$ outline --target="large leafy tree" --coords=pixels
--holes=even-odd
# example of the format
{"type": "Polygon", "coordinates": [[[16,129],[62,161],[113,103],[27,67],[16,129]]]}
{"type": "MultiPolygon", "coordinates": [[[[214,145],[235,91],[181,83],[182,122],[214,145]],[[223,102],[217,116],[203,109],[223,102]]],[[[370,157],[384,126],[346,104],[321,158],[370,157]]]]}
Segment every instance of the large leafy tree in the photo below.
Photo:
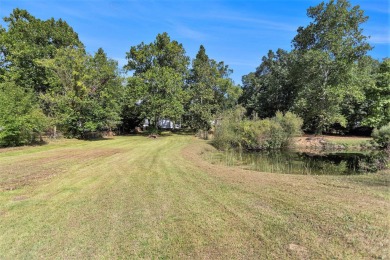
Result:
{"type": "MultiPolygon", "coordinates": [[[[98,130],[109,130],[115,126],[119,120],[120,105],[119,101],[122,89],[117,63],[107,57],[103,50],[99,49],[94,56],[87,54],[73,29],[64,21],[51,19],[43,21],[34,17],[25,10],[15,9],[10,15],[4,19],[8,26],[7,30],[0,28],[0,82],[9,87],[3,89],[2,93],[4,100],[15,100],[15,106],[20,105],[21,109],[26,112],[26,117],[33,110],[33,115],[46,115],[47,119],[42,117],[34,116],[38,124],[42,125],[49,121],[56,135],[56,129],[58,125],[66,135],[78,137],[85,137],[85,133],[98,130]],[[10,90],[12,85],[19,91],[15,92],[5,93],[5,89],[10,90]],[[21,91],[27,96],[19,102],[17,98],[21,96],[21,91]],[[31,103],[31,108],[24,109],[26,100],[31,103]]],[[[14,119],[16,125],[22,129],[32,129],[30,121],[14,119]]],[[[34,131],[43,130],[43,128],[33,126],[34,131]]],[[[13,107],[7,106],[12,111],[13,107]]]]}
{"type": "Polygon", "coordinates": [[[345,94],[344,91],[345,86],[340,84],[337,77],[337,73],[333,73],[337,69],[334,63],[326,53],[315,50],[310,50],[300,57],[298,65],[301,70],[299,78],[299,92],[293,106],[293,110],[304,119],[306,130],[312,130],[318,133],[320,133],[332,124],[337,122],[344,126],[346,125],[346,121],[341,112],[341,105],[345,94]]]}
{"type": "Polygon", "coordinates": [[[0,82],[0,146],[14,146],[28,144],[40,140],[38,138],[46,127],[47,121],[45,116],[40,108],[34,101],[34,97],[32,91],[27,91],[11,82],[0,82]]]}
{"type": "Polygon", "coordinates": [[[3,18],[8,26],[7,30],[0,30],[1,43],[0,50],[0,65],[5,72],[5,76],[19,86],[32,89],[36,92],[45,92],[49,87],[47,84],[47,72],[45,68],[34,62],[38,59],[46,59],[53,58],[58,48],[79,46],[80,48],[83,44],[79,41],[78,36],[66,22],[60,19],[56,20],[52,18],[44,21],[36,18],[25,10],[15,8],[10,16],[3,18]]]}
{"type": "Polygon", "coordinates": [[[233,84],[232,80],[229,77],[231,71],[228,66],[223,63],[225,62],[217,62],[214,60],[209,58],[203,45],[201,45],[195,58],[192,62],[187,88],[187,92],[189,95],[188,112],[187,114],[189,118],[191,126],[195,129],[208,130],[211,126],[211,122],[213,118],[217,113],[236,105],[238,97],[241,89],[233,84]]]}
{"type": "Polygon", "coordinates": [[[370,93],[370,89],[375,92],[373,87],[372,64],[365,54],[371,48],[362,32],[361,26],[368,18],[358,6],[351,7],[350,3],[346,0],[330,1],[307,9],[307,15],[314,20],[307,26],[298,28],[298,32],[292,42],[294,48],[290,53],[280,50],[275,53],[270,51],[256,71],[243,77],[244,93],[240,100],[248,109],[249,114],[255,112],[261,117],[272,117],[277,110],[297,112],[304,120],[304,128],[319,133],[335,123],[339,123],[344,126],[354,127],[362,123],[364,115],[367,111],[366,93],[370,93]]]}
{"type": "MultiPolygon", "coordinates": [[[[375,83],[372,87],[365,89],[367,99],[366,100],[367,114],[363,122],[364,123],[370,126],[378,128],[384,126],[390,122],[390,59],[386,58],[381,62],[377,71],[374,75],[375,83]]],[[[358,72],[361,73],[361,71],[358,72]]]]}
{"type": "Polygon", "coordinates": [[[108,58],[106,54],[102,48],[99,48],[95,55],[89,59],[89,64],[88,79],[87,83],[90,87],[89,98],[94,105],[92,110],[94,119],[96,125],[96,129],[106,129],[110,130],[116,127],[120,120],[121,102],[121,98],[123,93],[122,80],[123,80],[118,69],[118,62],[108,58]]]}
{"type": "MultiPolygon", "coordinates": [[[[127,102],[136,102],[140,113],[139,117],[144,118],[148,118],[154,121],[155,126],[157,126],[158,120],[164,118],[168,118],[172,120],[178,120],[184,112],[183,105],[185,102],[185,92],[183,91],[185,80],[188,70],[189,58],[185,54],[183,46],[176,41],[172,41],[167,33],[157,35],[155,41],[149,44],[142,43],[136,46],[131,47],[127,55],[128,64],[125,67],[126,71],[134,71],[134,76],[129,79],[126,92],[131,93],[132,97],[127,102]]],[[[135,104],[125,104],[125,107],[131,107],[135,104]]]]}
{"type": "Polygon", "coordinates": [[[367,37],[362,34],[361,24],[368,20],[359,6],[351,7],[350,3],[346,0],[331,1],[327,3],[322,3],[314,7],[310,7],[307,12],[308,16],[314,20],[306,27],[299,27],[298,33],[292,41],[299,58],[297,74],[299,88],[301,92],[294,108],[305,120],[306,127],[319,133],[323,131],[326,127],[334,123],[346,124],[346,119],[342,114],[342,106],[343,102],[356,99],[362,95],[363,90],[359,84],[353,84],[352,76],[354,67],[366,54],[371,48],[367,41],[367,37]]]}
{"type": "Polygon", "coordinates": [[[184,111],[184,107],[183,107],[185,95],[183,88],[183,77],[172,68],[168,67],[162,67],[156,66],[143,73],[140,77],[141,80],[133,79],[129,80],[128,88],[133,89],[133,97],[138,97],[136,104],[139,108],[140,114],[142,118],[148,118],[152,120],[157,128],[158,119],[168,118],[174,121],[179,121],[184,111]]]}
{"type": "Polygon", "coordinates": [[[188,88],[188,92],[190,96],[190,100],[188,106],[188,114],[191,126],[196,129],[209,129],[213,113],[215,114],[216,106],[213,87],[216,86],[217,74],[218,72],[212,61],[207,55],[205,48],[201,45],[195,59],[192,62],[192,69],[190,70],[190,74],[188,88]]]}
{"type": "Polygon", "coordinates": [[[213,66],[216,66],[218,72],[217,75],[216,85],[213,88],[215,95],[215,99],[217,103],[217,112],[221,112],[221,111],[233,108],[237,105],[239,96],[242,94],[242,90],[240,86],[234,84],[233,80],[230,77],[231,73],[234,71],[228,67],[223,61],[217,62],[213,59],[212,61],[213,66]]]}
{"type": "Polygon", "coordinates": [[[365,126],[375,127],[371,124],[366,121],[373,102],[369,101],[373,98],[369,96],[369,93],[377,93],[377,90],[375,86],[376,82],[375,78],[378,69],[379,63],[378,61],[373,59],[369,56],[364,56],[352,65],[348,75],[346,75],[348,89],[351,93],[345,94],[341,106],[341,112],[347,123],[347,129],[351,130],[358,127],[365,126]]]}
{"type": "MultiPolygon", "coordinates": [[[[19,117],[12,119],[15,121],[9,124],[25,130],[21,131],[19,137],[26,143],[25,137],[31,133],[45,130],[41,127],[35,125],[46,125],[47,121],[43,115],[41,109],[44,105],[38,97],[53,88],[50,84],[50,71],[42,64],[39,61],[43,59],[53,59],[56,54],[58,49],[68,47],[82,46],[77,35],[67,23],[61,20],[48,19],[44,21],[36,18],[25,10],[16,8],[9,16],[4,18],[7,28],[0,28],[0,82],[4,83],[7,88],[3,88],[2,98],[15,101],[14,107],[20,106],[20,110],[14,112],[19,117]],[[24,116],[19,115],[18,111],[25,111],[26,115],[24,116]],[[16,89],[12,93],[10,85],[16,89]],[[23,92],[26,98],[21,98],[23,92]],[[32,117],[36,122],[32,124],[32,117]],[[11,92],[6,94],[5,89],[11,92]],[[30,102],[30,107],[25,104],[30,102]]],[[[49,110],[52,108],[49,105],[45,110],[47,115],[54,112],[49,110]]],[[[8,107],[9,111],[14,111],[15,109],[9,105],[8,107]]],[[[15,144],[21,143],[22,141],[16,141],[15,144]]],[[[4,109],[6,103],[2,106],[4,109]]]]}
{"type": "Polygon", "coordinates": [[[64,48],[58,50],[54,58],[40,60],[39,63],[52,73],[49,82],[51,89],[41,96],[46,109],[46,113],[53,119],[54,125],[58,125],[68,136],[85,137],[85,134],[92,131],[110,129],[115,126],[119,121],[120,106],[119,105],[119,97],[121,93],[121,81],[118,72],[116,62],[109,59],[101,48],[93,57],[85,53],[84,49],[76,48],[64,48]]]}
{"type": "Polygon", "coordinates": [[[169,67],[173,69],[177,72],[183,74],[183,75],[187,73],[189,62],[189,58],[186,54],[184,47],[181,44],[174,40],[172,42],[169,36],[166,32],[162,33],[163,34],[158,34],[154,42],[148,44],[142,43],[136,46],[132,46],[129,52],[126,53],[126,57],[128,62],[124,67],[127,71],[133,71],[135,76],[139,75],[147,71],[152,68],[157,67],[169,67]]]}
{"type": "Polygon", "coordinates": [[[52,120],[54,127],[58,125],[64,133],[69,136],[81,137],[81,129],[85,123],[82,113],[87,101],[88,93],[85,76],[86,74],[88,57],[83,49],[73,48],[63,48],[58,50],[53,58],[49,59],[43,59],[36,62],[49,71],[48,84],[52,87],[41,96],[45,112],[52,120]]]}
{"type": "Polygon", "coordinates": [[[319,50],[328,54],[330,59],[349,64],[353,63],[357,60],[366,55],[366,52],[372,48],[367,41],[368,37],[362,34],[363,31],[360,25],[368,20],[359,6],[352,7],[348,0],[331,0],[327,3],[323,2],[316,6],[308,8],[307,12],[307,16],[313,20],[307,27],[299,27],[297,31],[298,33],[293,40],[293,45],[296,50],[306,51],[309,50],[319,50]]]}
{"type": "Polygon", "coordinates": [[[295,100],[297,93],[296,79],[293,74],[295,58],[294,53],[290,53],[279,48],[275,53],[270,50],[267,56],[262,57],[262,62],[255,72],[247,75],[243,77],[243,94],[240,99],[240,102],[243,103],[250,115],[256,113],[260,118],[273,117],[277,111],[286,112],[291,109],[295,100]]]}

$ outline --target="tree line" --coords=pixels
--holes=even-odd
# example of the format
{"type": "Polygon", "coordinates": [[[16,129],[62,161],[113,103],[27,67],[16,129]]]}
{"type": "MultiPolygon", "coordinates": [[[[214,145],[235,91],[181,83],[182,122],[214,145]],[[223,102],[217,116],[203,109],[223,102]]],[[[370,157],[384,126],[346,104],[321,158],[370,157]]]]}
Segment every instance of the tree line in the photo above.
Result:
{"type": "Polygon", "coordinates": [[[256,70],[243,77],[243,93],[239,100],[247,109],[249,115],[255,115],[261,118],[272,117],[278,111],[284,112],[291,111],[302,117],[304,121],[303,130],[318,133],[338,128],[346,132],[362,126],[379,128],[390,122],[390,61],[388,57],[379,62],[366,54],[372,48],[368,42],[368,37],[364,35],[360,25],[369,19],[358,6],[352,7],[347,0],[331,1],[327,3],[322,3],[307,10],[307,15],[313,20],[307,27],[299,27],[296,35],[292,41],[292,50],[288,51],[281,49],[274,51],[270,50],[256,70]]]}
{"type": "Polygon", "coordinates": [[[143,42],[136,46],[132,46],[126,55],[128,62],[124,69],[120,69],[117,62],[107,57],[103,49],[99,48],[93,55],[86,52],[85,47],[74,30],[63,20],[48,19],[44,21],[36,18],[25,10],[15,9],[9,16],[4,18],[9,28],[0,28],[0,146],[20,145],[34,142],[45,132],[55,137],[59,132],[67,137],[88,138],[92,133],[117,129],[127,133],[147,117],[155,128],[160,118],[178,121],[184,118],[187,125],[194,129],[210,129],[212,116],[224,109],[229,109],[236,105],[242,89],[229,78],[231,71],[227,65],[209,58],[204,47],[200,46],[198,54],[192,61],[192,66],[183,46],[175,40],[171,40],[167,33],[158,34],[154,42],[147,44],[143,42]],[[133,76],[125,77],[123,72],[133,71],[133,76]]]}
{"type": "Polygon", "coordinates": [[[338,0],[320,4],[308,9],[308,16],[313,20],[307,27],[299,27],[292,43],[293,47],[291,51],[279,49],[275,52],[270,50],[256,70],[243,77],[243,86],[236,85],[230,77],[232,70],[222,61],[216,61],[207,55],[205,47],[201,45],[194,59],[187,56],[183,45],[173,39],[165,32],[157,35],[153,42],[132,46],[126,54],[127,64],[122,68],[100,48],[93,54],[89,54],[73,29],[62,19],[39,20],[25,10],[15,9],[9,16],[4,18],[8,28],[0,28],[0,146],[9,146],[27,144],[38,140],[43,133],[55,136],[60,133],[68,137],[87,138],[93,133],[118,129],[123,133],[128,132],[147,118],[155,128],[161,118],[183,123],[194,130],[208,130],[216,116],[239,105],[246,108],[246,118],[272,118],[279,112],[283,113],[292,112],[302,118],[304,130],[319,133],[339,126],[348,131],[360,126],[380,127],[390,122],[390,61],[387,57],[381,61],[375,60],[366,54],[371,48],[360,27],[368,18],[358,6],[351,7],[347,0],[338,0]],[[132,72],[133,76],[125,76],[124,72],[132,72]]]}

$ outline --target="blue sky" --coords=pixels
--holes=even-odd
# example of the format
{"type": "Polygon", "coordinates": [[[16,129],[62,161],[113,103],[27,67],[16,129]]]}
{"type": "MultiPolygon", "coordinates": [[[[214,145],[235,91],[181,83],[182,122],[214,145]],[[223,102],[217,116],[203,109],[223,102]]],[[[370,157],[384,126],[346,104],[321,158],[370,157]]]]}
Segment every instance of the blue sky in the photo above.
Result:
{"type": "MultiPolygon", "coordinates": [[[[172,39],[182,43],[188,55],[194,58],[201,44],[205,46],[207,54],[212,58],[218,61],[222,61],[235,71],[231,76],[236,83],[241,84],[241,76],[255,70],[261,61],[261,57],[267,54],[268,50],[280,48],[290,50],[292,41],[298,27],[307,25],[310,21],[306,14],[307,7],[318,5],[322,1],[304,0],[207,0],[119,0],[115,1],[91,0],[0,0],[0,16],[4,17],[9,15],[15,7],[25,9],[37,18],[46,19],[53,17],[57,19],[62,18],[78,33],[88,52],[93,53],[101,46],[111,58],[118,60],[121,67],[126,63],[125,55],[129,48],[142,42],[149,43],[153,41],[158,33],[167,32],[172,39]]],[[[374,48],[369,54],[378,60],[390,56],[390,8],[388,0],[353,0],[351,5],[359,5],[370,18],[363,26],[364,34],[372,36],[369,41],[374,48]]],[[[5,23],[1,21],[1,26],[6,27],[5,23]]]]}

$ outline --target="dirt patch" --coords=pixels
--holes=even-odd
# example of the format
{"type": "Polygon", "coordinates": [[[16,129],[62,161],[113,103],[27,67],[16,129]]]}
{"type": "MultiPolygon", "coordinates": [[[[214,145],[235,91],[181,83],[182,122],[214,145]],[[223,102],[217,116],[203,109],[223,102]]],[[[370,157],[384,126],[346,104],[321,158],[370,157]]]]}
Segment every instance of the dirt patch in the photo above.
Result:
{"type": "Polygon", "coordinates": [[[0,166],[0,190],[14,190],[27,185],[30,185],[36,182],[52,178],[67,171],[70,166],[77,164],[89,164],[93,161],[99,161],[105,158],[122,152],[122,149],[96,149],[92,150],[72,149],[64,149],[53,152],[50,151],[42,155],[43,154],[28,156],[16,162],[0,166]]]}
{"type": "Polygon", "coordinates": [[[20,195],[22,196],[17,196],[13,198],[13,201],[21,201],[25,200],[29,198],[28,196],[20,195]]]}
{"type": "Polygon", "coordinates": [[[300,259],[309,259],[309,256],[307,248],[302,246],[291,243],[288,248],[291,253],[292,251],[293,255],[294,255],[300,259]]]}
{"type": "Polygon", "coordinates": [[[355,136],[342,136],[326,135],[321,136],[323,137],[327,140],[334,141],[351,140],[366,141],[372,140],[373,139],[369,137],[355,136]]]}
{"type": "Polygon", "coordinates": [[[319,150],[323,149],[342,150],[349,148],[360,149],[360,144],[371,140],[372,138],[367,137],[353,136],[337,136],[323,135],[319,136],[313,135],[305,135],[303,136],[294,138],[293,141],[295,147],[301,150],[319,150]]]}
{"type": "Polygon", "coordinates": [[[21,146],[19,147],[12,147],[0,148],[0,153],[2,153],[21,150],[28,148],[27,146],[21,146]]]}
{"type": "Polygon", "coordinates": [[[297,148],[314,149],[322,149],[327,144],[327,140],[323,137],[311,136],[301,136],[303,137],[298,137],[294,138],[294,144],[297,148]]]}

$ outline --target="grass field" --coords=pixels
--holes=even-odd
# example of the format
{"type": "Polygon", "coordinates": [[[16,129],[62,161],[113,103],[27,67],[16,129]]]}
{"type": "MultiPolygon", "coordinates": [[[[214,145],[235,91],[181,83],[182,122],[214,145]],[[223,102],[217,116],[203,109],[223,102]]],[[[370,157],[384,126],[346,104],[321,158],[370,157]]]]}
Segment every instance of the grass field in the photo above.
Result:
{"type": "Polygon", "coordinates": [[[126,137],[97,141],[87,141],[65,140],[35,147],[0,150],[0,259],[64,258],[71,259],[100,258],[133,258],[260,259],[283,259],[287,258],[308,259],[333,258],[344,259],[389,258],[390,233],[390,213],[389,172],[355,176],[310,176],[263,173],[212,164],[202,159],[201,153],[213,148],[206,143],[191,136],[175,135],[151,139],[140,136],[126,137]]]}

